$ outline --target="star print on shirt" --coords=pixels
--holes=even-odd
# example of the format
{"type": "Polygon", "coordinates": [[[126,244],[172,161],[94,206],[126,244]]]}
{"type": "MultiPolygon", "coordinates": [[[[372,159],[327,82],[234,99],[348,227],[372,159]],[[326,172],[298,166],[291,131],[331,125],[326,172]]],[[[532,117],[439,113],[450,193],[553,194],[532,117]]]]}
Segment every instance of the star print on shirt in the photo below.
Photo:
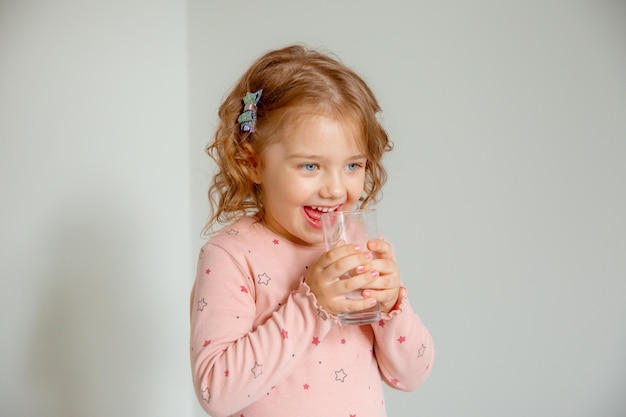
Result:
{"type": "Polygon", "coordinates": [[[210,268],[208,268],[205,270],[205,274],[208,275],[209,275],[211,271],[210,268]]]}
{"type": "Polygon", "coordinates": [[[254,375],[254,377],[255,379],[263,373],[262,369],[262,365],[256,362],[255,362],[254,366],[251,370],[254,375]]]}
{"type": "Polygon", "coordinates": [[[317,308],[317,314],[321,319],[326,320],[328,319],[328,314],[326,312],[319,308],[317,308]]]}
{"type": "Polygon", "coordinates": [[[310,387],[309,384],[305,383],[303,386],[304,391],[305,390],[309,390],[310,387]]]}
{"type": "Polygon", "coordinates": [[[240,291],[244,293],[248,293],[248,291],[246,287],[242,285],[241,287],[240,285],[240,291]]]}
{"type": "Polygon", "coordinates": [[[385,322],[383,319],[381,319],[378,321],[378,325],[381,327],[384,327],[386,323],[385,322]]]}
{"type": "Polygon", "coordinates": [[[400,336],[397,340],[400,344],[404,343],[406,341],[406,337],[404,336],[400,336]]]}
{"type": "Polygon", "coordinates": [[[343,369],[343,368],[338,371],[335,371],[336,376],[335,380],[343,383],[347,375],[343,369]]]}
{"type": "Polygon", "coordinates": [[[270,282],[271,278],[267,273],[262,273],[264,274],[258,274],[258,283],[261,284],[265,285],[269,285],[269,280],[270,282]]]}
{"type": "Polygon", "coordinates": [[[273,242],[274,245],[278,245],[279,244],[279,240],[278,239],[274,239],[273,242]]]}
{"type": "Polygon", "coordinates": [[[209,403],[210,399],[211,399],[211,395],[209,391],[208,387],[202,391],[202,398],[205,402],[209,403]]]}
{"type": "Polygon", "coordinates": [[[210,343],[211,345],[211,340],[204,340],[203,345],[203,347],[205,347],[209,345],[210,343]]]}
{"type": "Polygon", "coordinates": [[[236,236],[234,235],[238,235],[239,231],[236,228],[232,228],[227,231],[226,230],[226,234],[236,236]]]}
{"type": "Polygon", "coordinates": [[[423,343],[420,348],[418,350],[418,358],[423,356],[424,352],[426,348],[426,347],[423,343]]]}
{"type": "Polygon", "coordinates": [[[204,298],[202,298],[198,303],[197,311],[203,311],[203,310],[207,305],[207,304],[204,298]]]}
{"type": "Polygon", "coordinates": [[[315,346],[319,345],[320,342],[318,337],[313,337],[312,344],[317,345],[315,346]]]}
{"type": "Polygon", "coordinates": [[[281,332],[282,339],[287,339],[288,337],[288,331],[287,331],[284,329],[282,329],[281,332]]]}

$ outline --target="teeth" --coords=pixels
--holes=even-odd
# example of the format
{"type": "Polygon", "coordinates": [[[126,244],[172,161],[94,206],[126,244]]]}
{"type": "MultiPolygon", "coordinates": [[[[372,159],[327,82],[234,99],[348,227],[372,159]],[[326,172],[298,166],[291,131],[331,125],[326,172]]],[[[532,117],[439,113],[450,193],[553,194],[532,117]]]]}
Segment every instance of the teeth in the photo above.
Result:
{"type": "Polygon", "coordinates": [[[311,206],[312,209],[326,213],[327,212],[332,212],[336,210],[337,208],[338,207],[333,207],[331,208],[327,207],[311,206]]]}

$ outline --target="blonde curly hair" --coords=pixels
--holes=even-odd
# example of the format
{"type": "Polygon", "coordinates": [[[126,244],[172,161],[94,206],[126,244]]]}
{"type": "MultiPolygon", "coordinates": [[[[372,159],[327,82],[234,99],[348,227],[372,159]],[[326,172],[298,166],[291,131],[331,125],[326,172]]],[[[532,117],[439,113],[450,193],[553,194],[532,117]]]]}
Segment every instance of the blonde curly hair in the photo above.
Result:
{"type": "Polygon", "coordinates": [[[360,128],[364,148],[367,152],[366,177],[360,208],[379,200],[382,187],[387,177],[382,161],[383,154],[394,147],[377,117],[381,109],[372,91],[360,76],[331,55],[300,45],[291,45],[267,53],[257,59],[238,81],[223,102],[218,111],[219,123],[214,139],[206,148],[206,152],[216,163],[216,171],[208,192],[211,214],[203,232],[207,235],[216,223],[227,224],[240,215],[249,214],[262,221],[264,212],[260,186],[252,180],[252,168],[249,163],[250,154],[262,155],[263,150],[280,136],[277,132],[291,125],[300,118],[314,113],[344,118],[355,122],[360,128]],[[249,92],[255,92],[262,89],[262,96],[259,101],[254,132],[243,132],[237,120],[243,109],[242,98],[249,92]]]}

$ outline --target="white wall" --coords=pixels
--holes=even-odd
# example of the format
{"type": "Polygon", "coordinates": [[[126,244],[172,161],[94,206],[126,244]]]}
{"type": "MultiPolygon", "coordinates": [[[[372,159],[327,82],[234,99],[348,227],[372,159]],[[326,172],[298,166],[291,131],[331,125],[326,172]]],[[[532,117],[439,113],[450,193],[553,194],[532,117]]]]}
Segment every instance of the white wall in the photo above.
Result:
{"type": "Polygon", "coordinates": [[[159,416],[166,417],[192,415],[193,400],[188,360],[188,294],[194,270],[190,219],[186,7],[182,1],[4,1],[0,3],[0,245],[0,415],[10,417],[159,416]]]}
{"type": "Polygon", "coordinates": [[[211,171],[202,150],[212,134],[221,98],[253,59],[266,50],[297,41],[331,49],[366,77],[380,98],[386,125],[397,147],[387,160],[390,177],[380,209],[383,230],[397,248],[399,264],[413,304],[432,332],[438,354],[431,376],[418,391],[408,394],[387,390],[389,416],[430,416],[435,417],[624,416],[626,376],[626,186],[626,3],[614,1],[541,1],[519,2],[477,1],[416,2],[412,1],[212,2],[189,1],[190,46],[192,203],[194,228],[199,229],[206,218],[205,192],[211,171]]]}
{"type": "Polygon", "coordinates": [[[202,151],[212,132],[221,97],[250,62],[262,51],[298,40],[330,48],[368,79],[384,107],[384,120],[397,146],[387,160],[390,178],[380,207],[382,228],[397,248],[401,269],[415,307],[433,333],[439,354],[430,379],[415,393],[388,392],[389,416],[624,416],[626,374],[626,221],[626,163],[626,9],[616,1],[471,2],[256,2],[73,1],[0,1],[0,346],[0,416],[201,416],[192,394],[188,361],[188,295],[206,211],[206,188],[212,169],[202,151]]]}

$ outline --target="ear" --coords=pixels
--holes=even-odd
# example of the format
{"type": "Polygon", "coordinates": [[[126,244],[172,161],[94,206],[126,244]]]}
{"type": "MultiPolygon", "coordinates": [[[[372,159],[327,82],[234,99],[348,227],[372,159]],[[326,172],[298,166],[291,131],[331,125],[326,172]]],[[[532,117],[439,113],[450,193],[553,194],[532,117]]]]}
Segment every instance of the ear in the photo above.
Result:
{"type": "Polygon", "coordinates": [[[262,180],[260,169],[260,162],[258,157],[255,153],[250,144],[247,143],[243,145],[243,150],[246,157],[244,164],[244,168],[250,180],[257,184],[261,184],[262,180]]]}

